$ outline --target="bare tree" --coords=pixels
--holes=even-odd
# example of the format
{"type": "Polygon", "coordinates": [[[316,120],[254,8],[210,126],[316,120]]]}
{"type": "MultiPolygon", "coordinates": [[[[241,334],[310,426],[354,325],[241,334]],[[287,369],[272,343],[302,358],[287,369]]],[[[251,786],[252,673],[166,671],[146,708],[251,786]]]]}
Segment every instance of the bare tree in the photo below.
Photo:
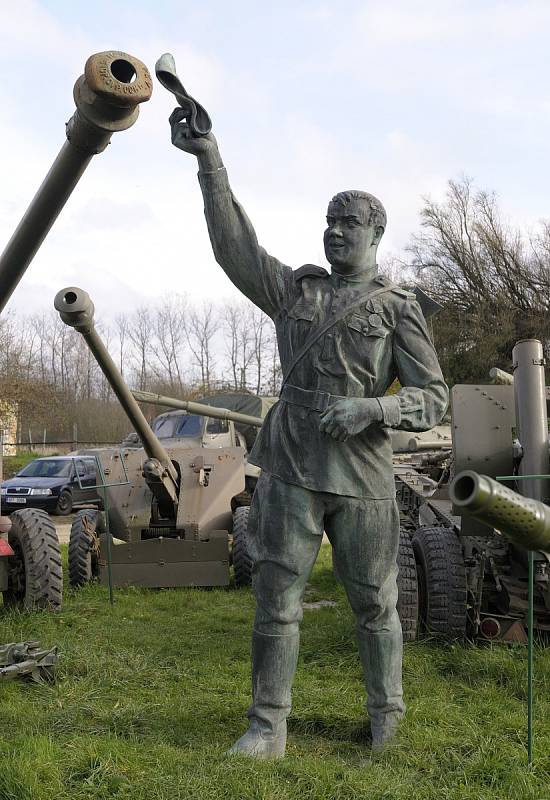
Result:
{"type": "Polygon", "coordinates": [[[200,310],[195,309],[191,311],[186,320],[186,336],[195,364],[200,370],[202,388],[210,392],[213,375],[214,360],[213,351],[213,343],[217,328],[218,320],[218,314],[211,304],[204,303],[200,310]]]}
{"type": "Polygon", "coordinates": [[[183,377],[184,349],[186,342],[186,298],[180,294],[172,297],[165,297],[155,313],[154,322],[155,337],[151,347],[160,368],[157,372],[157,377],[168,382],[169,387],[173,390],[181,391],[184,384],[183,377]]]}
{"type": "Polygon", "coordinates": [[[151,344],[154,333],[154,328],[149,308],[142,306],[136,310],[129,320],[128,331],[128,337],[134,346],[134,360],[136,367],[138,388],[143,391],[147,389],[149,376],[148,363],[149,356],[151,352],[151,344]]]}
{"type": "Polygon", "coordinates": [[[223,327],[226,343],[226,355],[229,360],[234,391],[246,390],[248,382],[248,370],[254,357],[253,305],[246,301],[242,301],[237,303],[231,302],[226,303],[223,310],[223,327]]]}
{"type": "Polygon", "coordinates": [[[409,247],[421,284],[445,309],[434,321],[434,329],[441,360],[449,380],[472,380],[485,377],[490,365],[508,367],[512,346],[517,339],[532,336],[545,339],[547,350],[550,333],[550,294],[548,290],[549,239],[548,229],[545,225],[537,236],[529,238],[503,221],[494,194],[474,189],[471,180],[464,178],[458,181],[449,181],[446,199],[440,203],[425,197],[421,217],[422,232],[413,236],[409,247]]]}
{"type": "Polygon", "coordinates": [[[126,352],[127,341],[129,338],[129,320],[127,314],[122,313],[115,316],[115,325],[118,341],[118,362],[120,373],[124,378],[124,368],[126,352]]]}
{"type": "Polygon", "coordinates": [[[274,330],[271,321],[267,315],[254,305],[251,309],[251,316],[253,339],[253,352],[255,368],[255,383],[254,390],[256,394],[260,394],[261,389],[265,379],[266,363],[269,363],[268,355],[270,342],[269,337],[269,333],[274,330]]]}

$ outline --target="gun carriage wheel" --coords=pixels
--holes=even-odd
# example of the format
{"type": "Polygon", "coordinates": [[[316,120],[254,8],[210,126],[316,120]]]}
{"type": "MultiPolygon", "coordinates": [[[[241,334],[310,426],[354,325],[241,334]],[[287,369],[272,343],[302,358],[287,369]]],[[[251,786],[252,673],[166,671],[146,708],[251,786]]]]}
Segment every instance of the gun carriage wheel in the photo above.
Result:
{"type": "Polygon", "coordinates": [[[27,610],[50,607],[57,608],[61,606],[63,583],[61,555],[56,530],[47,513],[42,510],[27,508],[14,512],[11,516],[12,525],[9,534],[9,543],[14,552],[9,565],[8,588],[3,593],[5,607],[17,607],[27,610]]]}
{"type": "Polygon", "coordinates": [[[467,620],[467,595],[465,566],[460,540],[453,529],[441,526],[419,528],[412,539],[412,543],[417,567],[419,595],[419,615],[422,626],[429,633],[451,639],[459,639],[465,636],[467,620]]]}
{"type": "Polygon", "coordinates": [[[235,583],[237,587],[248,586],[251,584],[253,563],[249,553],[246,538],[250,508],[247,506],[243,506],[236,508],[233,517],[233,537],[232,558],[234,571],[235,583]]]}
{"type": "Polygon", "coordinates": [[[397,562],[399,571],[397,579],[398,591],[397,609],[401,623],[404,642],[416,641],[417,635],[419,608],[419,596],[416,561],[411,538],[408,532],[402,529],[400,533],[400,538],[397,562]]]}
{"type": "Polygon", "coordinates": [[[71,527],[68,556],[69,578],[71,587],[79,587],[99,577],[99,554],[100,544],[99,537],[101,522],[100,512],[94,509],[85,509],[77,513],[71,527]]]}

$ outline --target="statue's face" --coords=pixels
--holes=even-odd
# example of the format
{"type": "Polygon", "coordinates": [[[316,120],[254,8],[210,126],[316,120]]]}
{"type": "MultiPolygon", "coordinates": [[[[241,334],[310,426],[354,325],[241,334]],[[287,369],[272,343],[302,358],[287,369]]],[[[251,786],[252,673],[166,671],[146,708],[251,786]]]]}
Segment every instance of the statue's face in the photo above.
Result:
{"type": "Polygon", "coordinates": [[[327,227],[324,233],[324,246],[327,259],[332,266],[339,272],[350,272],[373,264],[377,246],[383,232],[383,228],[375,226],[369,223],[370,209],[367,204],[353,197],[349,203],[330,203],[327,213],[327,227]]]}

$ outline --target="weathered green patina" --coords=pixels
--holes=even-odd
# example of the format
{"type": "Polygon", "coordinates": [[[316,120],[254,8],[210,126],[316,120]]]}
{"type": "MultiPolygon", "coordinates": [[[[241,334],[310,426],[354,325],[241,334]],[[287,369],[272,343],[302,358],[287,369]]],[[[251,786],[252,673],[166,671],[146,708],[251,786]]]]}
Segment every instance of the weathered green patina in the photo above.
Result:
{"type": "Polygon", "coordinates": [[[284,755],[292,681],[296,667],[303,592],[317,554],[323,529],[329,534],[340,573],[357,620],[359,650],[364,669],[374,750],[384,747],[393,736],[404,709],[401,684],[402,635],[397,611],[396,564],[399,532],[388,427],[423,431],[439,423],[447,407],[448,393],[416,298],[377,273],[376,252],[387,221],[382,204],[372,195],[358,191],[340,192],[329,204],[324,246],[332,271],[308,264],[295,271],[260,248],[250,221],[232,193],[214,135],[196,136],[185,108],[176,108],[170,119],[173,145],[197,156],[206,217],[216,259],[236,286],[274,320],[284,380],[279,402],[269,411],[249,459],[264,470],[254,496],[248,538],[254,561],[254,584],[257,606],[252,648],[253,700],[248,712],[251,727],[229,751],[265,759],[284,755]],[[383,396],[396,376],[403,387],[395,396],[383,396]]]}

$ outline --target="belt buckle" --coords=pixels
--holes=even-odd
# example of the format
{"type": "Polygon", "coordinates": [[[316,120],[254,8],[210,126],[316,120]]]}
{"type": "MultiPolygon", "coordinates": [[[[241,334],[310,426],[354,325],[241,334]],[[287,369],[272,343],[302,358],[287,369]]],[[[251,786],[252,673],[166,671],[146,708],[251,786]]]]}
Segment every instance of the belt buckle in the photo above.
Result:
{"type": "Polygon", "coordinates": [[[315,392],[315,401],[317,409],[320,413],[324,413],[330,405],[331,394],[329,393],[317,390],[315,392]]]}

